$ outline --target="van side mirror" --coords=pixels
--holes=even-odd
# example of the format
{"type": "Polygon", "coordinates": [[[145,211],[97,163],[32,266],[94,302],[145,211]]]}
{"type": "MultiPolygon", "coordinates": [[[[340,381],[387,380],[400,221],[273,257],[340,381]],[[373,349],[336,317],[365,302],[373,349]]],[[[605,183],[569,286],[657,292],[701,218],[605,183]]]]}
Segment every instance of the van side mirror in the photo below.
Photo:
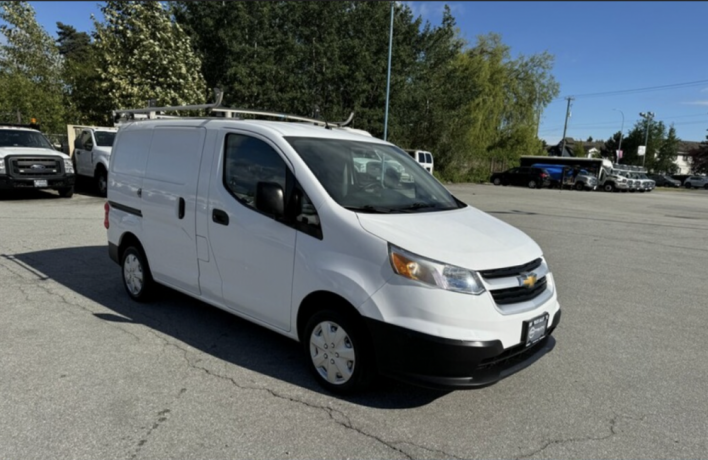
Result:
{"type": "Polygon", "coordinates": [[[274,182],[258,182],[256,187],[255,204],[256,209],[260,211],[276,218],[280,218],[284,216],[284,192],[282,187],[278,184],[274,182]]]}

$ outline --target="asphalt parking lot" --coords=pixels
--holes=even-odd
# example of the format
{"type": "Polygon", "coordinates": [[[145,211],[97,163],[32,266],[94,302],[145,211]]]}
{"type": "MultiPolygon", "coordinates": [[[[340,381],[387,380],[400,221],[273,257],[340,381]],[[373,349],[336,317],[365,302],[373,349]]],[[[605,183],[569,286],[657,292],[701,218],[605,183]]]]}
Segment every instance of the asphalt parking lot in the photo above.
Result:
{"type": "Polygon", "coordinates": [[[239,458],[309,459],[334,458],[708,458],[708,307],[708,192],[596,193],[455,184],[449,188],[461,199],[525,231],[541,245],[556,278],[564,318],[554,336],[553,349],[530,366],[492,386],[476,390],[436,392],[385,381],[369,393],[344,399],[324,393],[307,372],[297,343],[170,290],[158,302],[146,306],[130,302],[122,287],[119,267],[108,258],[102,199],[83,192],[65,200],[48,191],[0,201],[0,458],[28,459],[239,458]]]}

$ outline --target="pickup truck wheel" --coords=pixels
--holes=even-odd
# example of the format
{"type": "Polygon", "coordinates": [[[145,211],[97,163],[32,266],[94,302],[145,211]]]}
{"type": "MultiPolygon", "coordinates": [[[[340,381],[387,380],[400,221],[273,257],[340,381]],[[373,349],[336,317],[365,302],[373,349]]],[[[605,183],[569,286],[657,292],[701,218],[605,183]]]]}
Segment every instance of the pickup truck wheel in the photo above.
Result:
{"type": "Polygon", "coordinates": [[[583,183],[581,182],[579,182],[575,184],[575,189],[579,191],[583,191],[584,189],[585,188],[583,183]]]}
{"type": "Polygon", "coordinates": [[[605,192],[613,192],[615,189],[614,184],[608,183],[609,184],[605,184],[603,188],[605,192]]]}
{"type": "Polygon", "coordinates": [[[328,309],[319,311],[312,316],[307,323],[304,336],[302,341],[309,368],[320,385],[330,392],[342,394],[349,394],[362,390],[370,385],[375,374],[374,362],[372,348],[362,322],[354,316],[337,311],[328,309]]]}
{"type": "Polygon", "coordinates": [[[68,187],[59,189],[57,190],[60,197],[65,198],[70,198],[73,196],[74,192],[74,187],[72,186],[73,187],[68,187]]]}
{"type": "Polygon", "coordinates": [[[95,177],[97,190],[100,196],[105,197],[107,194],[107,174],[105,170],[99,169],[96,173],[95,177]]]}
{"type": "Polygon", "coordinates": [[[124,286],[129,296],[134,300],[138,302],[144,302],[149,301],[154,290],[154,283],[144,252],[139,247],[131,246],[124,251],[122,258],[122,276],[124,286]]]}

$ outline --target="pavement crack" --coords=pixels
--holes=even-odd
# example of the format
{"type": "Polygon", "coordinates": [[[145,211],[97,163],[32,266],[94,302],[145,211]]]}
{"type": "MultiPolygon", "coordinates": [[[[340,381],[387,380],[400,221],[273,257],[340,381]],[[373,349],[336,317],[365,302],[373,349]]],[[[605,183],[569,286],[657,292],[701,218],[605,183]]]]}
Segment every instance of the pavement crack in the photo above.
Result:
{"type": "MultiPolygon", "coordinates": [[[[171,411],[170,409],[164,409],[157,412],[155,420],[147,431],[138,442],[131,456],[131,460],[137,458],[143,448],[147,443],[151,435],[165,422],[166,422],[171,411]]],[[[182,388],[170,404],[171,405],[181,398],[183,394],[187,391],[186,388],[182,388]]]]}
{"type": "MultiPolygon", "coordinates": [[[[266,392],[273,397],[305,406],[309,408],[324,411],[334,423],[344,428],[355,432],[363,436],[373,440],[398,453],[410,460],[414,460],[414,457],[395,445],[406,443],[401,441],[397,442],[391,442],[387,441],[381,437],[367,432],[355,426],[347,415],[341,410],[331,407],[316,404],[296,398],[281,394],[269,388],[250,386],[243,385],[231,377],[225,376],[214,372],[207,368],[199,366],[189,362],[189,366],[194,369],[199,370],[213,377],[228,381],[241,390],[260,391],[266,392]]],[[[413,445],[412,443],[407,443],[413,445]]],[[[430,449],[422,448],[428,450],[430,449]]]]}
{"type": "Polygon", "coordinates": [[[516,457],[516,460],[518,460],[530,458],[540,453],[553,446],[569,443],[593,441],[604,441],[618,434],[616,430],[616,426],[618,415],[615,414],[609,421],[609,433],[606,435],[598,437],[589,436],[585,437],[561,439],[549,440],[545,441],[540,447],[516,457]]]}

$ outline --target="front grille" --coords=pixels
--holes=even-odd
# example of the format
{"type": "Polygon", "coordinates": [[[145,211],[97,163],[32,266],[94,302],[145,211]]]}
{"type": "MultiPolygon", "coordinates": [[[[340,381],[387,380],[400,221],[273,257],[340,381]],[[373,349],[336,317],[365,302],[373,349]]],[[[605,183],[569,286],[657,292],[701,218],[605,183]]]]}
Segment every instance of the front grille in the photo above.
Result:
{"type": "Polygon", "coordinates": [[[547,284],[546,276],[538,280],[534,287],[530,289],[524,286],[518,287],[495,290],[490,291],[491,294],[498,306],[517,303],[532,300],[545,291],[547,284]]]}
{"type": "Polygon", "coordinates": [[[62,172],[60,159],[43,157],[13,157],[10,161],[10,170],[12,175],[22,177],[48,177],[61,176],[62,172]]]}
{"type": "Polygon", "coordinates": [[[524,265],[502,268],[498,269],[486,270],[480,271],[481,276],[487,279],[491,279],[509,277],[517,276],[525,272],[538,268],[542,263],[542,258],[537,259],[524,265]]]}

